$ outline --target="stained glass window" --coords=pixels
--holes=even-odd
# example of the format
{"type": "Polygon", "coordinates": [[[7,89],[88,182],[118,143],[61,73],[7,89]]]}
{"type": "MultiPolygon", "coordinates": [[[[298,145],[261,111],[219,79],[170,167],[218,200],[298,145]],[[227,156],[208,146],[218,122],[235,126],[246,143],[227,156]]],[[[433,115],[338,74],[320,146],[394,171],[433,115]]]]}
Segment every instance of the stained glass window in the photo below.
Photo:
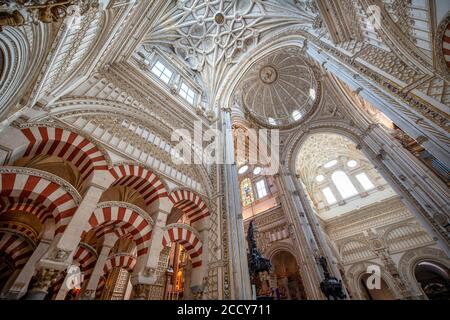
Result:
{"type": "Polygon", "coordinates": [[[241,185],[241,193],[242,203],[244,207],[249,205],[254,202],[254,197],[251,180],[249,178],[245,178],[247,179],[242,180],[241,185]]]}

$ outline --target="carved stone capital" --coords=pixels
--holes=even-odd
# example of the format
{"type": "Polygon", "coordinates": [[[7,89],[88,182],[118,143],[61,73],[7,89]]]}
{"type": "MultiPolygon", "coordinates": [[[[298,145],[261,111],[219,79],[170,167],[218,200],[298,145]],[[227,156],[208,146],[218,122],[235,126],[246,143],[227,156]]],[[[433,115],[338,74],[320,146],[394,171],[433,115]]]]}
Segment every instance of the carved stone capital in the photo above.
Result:
{"type": "Polygon", "coordinates": [[[54,281],[56,281],[58,277],[61,272],[60,270],[51,269],[47,268],[42,268],[37,271],[37,272],[35,276],[36,281],[32,284],[32,289],[37,290],[47,291],[54,281]]]}

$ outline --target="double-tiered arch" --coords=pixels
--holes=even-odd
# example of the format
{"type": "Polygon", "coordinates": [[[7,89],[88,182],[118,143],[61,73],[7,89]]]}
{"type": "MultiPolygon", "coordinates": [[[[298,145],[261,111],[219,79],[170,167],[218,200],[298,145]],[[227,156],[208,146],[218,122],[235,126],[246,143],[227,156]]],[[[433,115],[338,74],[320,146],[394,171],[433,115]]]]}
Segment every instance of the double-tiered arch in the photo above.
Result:
{"type": "Polygon", "coordinates": [[[191,259],[193,269],[202,266],[202,260],[203,244],[197,231],[193,228],[184,224],[171,224],[166,226],[163,238],[163,246],[166,246],[170,243],[174,242],[178,243],[183,246],[191,259]]]}

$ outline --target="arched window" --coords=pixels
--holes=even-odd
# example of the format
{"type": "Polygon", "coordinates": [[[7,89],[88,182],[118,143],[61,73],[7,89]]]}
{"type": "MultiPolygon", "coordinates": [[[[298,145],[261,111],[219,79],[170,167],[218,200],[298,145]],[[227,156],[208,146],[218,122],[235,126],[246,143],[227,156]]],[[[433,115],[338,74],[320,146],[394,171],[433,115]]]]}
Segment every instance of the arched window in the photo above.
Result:
{"type": "Polygon", "coordinates": [[[326,199],[328,204],[331,205],[337,202],[337,201],[332,191],[329,187],[327,187],[322,190],[322,191],[326,199]]]}
{"type": "Polygon", "coordinates": [[[247,179],[242,180],[241,185],[241,194],[242,204],[244,207],[250,205],[254,200],[254,195],[251,181],[249,178],[245,178],[247,179]]]}
{"type": "Polygon", "coordinates": [[[374,189],[375,187],[371,181],[370,180],[365,173],[361,173],[355,176],[358,181],[366,191],[368,191],[374,189]]]}
{"type": "Polygon", "coordinates": [[[345,172],[341,171],[337,171],[332,174],[332,179],[335,185],[344,200],[345,199],[351,197],[357,194],[358,194],[358,192],[345,172]]]}

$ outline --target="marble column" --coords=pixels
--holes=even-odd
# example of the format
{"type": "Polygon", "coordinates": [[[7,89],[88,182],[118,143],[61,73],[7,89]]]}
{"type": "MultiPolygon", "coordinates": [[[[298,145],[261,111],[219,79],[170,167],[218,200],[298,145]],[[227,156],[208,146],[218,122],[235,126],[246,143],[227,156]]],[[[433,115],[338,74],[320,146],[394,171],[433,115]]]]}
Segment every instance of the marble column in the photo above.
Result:
{"type": "Polygon", "coordinates": [[[293,229],[291,234],[298,250],[301,259],[299,267],[306,293],[308,299],[313,300],[323,299],[324,298],[320,290],[320,282],[322,279],[322,274],[316,260],[319,255],[319,250],[307,216],[302,209],[302,206],[298,197],[295,186],[290,175],[285,172],[285,169],[281,168],[280,174],[275,176],[275,181],[280,192],[282,207],[293,229]]]}
{"type": "Polygon", "coordinates": [[[86,286],[83,290],[81,297],[82,300],[94,300],[96,295],[96,291],[101,277],[104,273],[104,267],[109,257],[111,249],[115,244],[118,238],[115,234],[110,233],[105,235],[103,241],[101,250],[89,280],[86,286]]]}
{"type": "Polygon", "coordinates": [[[308,200],[304,189],[300,185],[299,180],[291,178],[295,188],[298,199],[300,204],[298,208],[302,210],[305,219],[309,221],[308,223],[312,238],[316,244],[319,250],[320,254],[327,259],[329,268],[330,275],[335,277],[342,282],[343,292],[348,296],[343,279],[338,267],[338,259],[334,255],[325,237],[324,232],[321,227],[316,213],[310,202],[308,200]]]}
{"type": "Polygon", "coordinates": [[[108,171],[104,170],[102,171],[94,171],[92,179],[85,192],[83,199],[72,218],[62,236],[57,240],[53,250],[64,253],[68,257],[76,250],[81,239],[81,236],[91,215],[94,211],[104,191],[111,185],[113,178],[111,174],[108,171]]]}
{"type": "Polygon", "coordinates": [[[410,211],[417,219],[425,230],[431,235],[441,249],[450,257],[450,250],[449,246],[450,240],[449,234],[445,227],[450,224],[450,207],[448,187],[425,166],[408,151],[401,146],[386,130],[378,126],[372,126],[362,138],[363,143],[359,147],[372,161],[382,176],[397,193],[401,196],[401,200],[410,211]]]}
{"type": "Polygon", "coordinates": [[[248,300],[252,298],[246,248],[246,243],[240,196],[240,190],[238,180],[238,176],[236,164],[234,157],[234,147],[232,131],[231,114],[231,110],[228,108],[222,110],[222,129],[224,136],[224,155],[225,162],[224,166],[225,178],[224,176],[226,202],[228,205],[228,221],[229,243],[229,249],[232,267],[232,281],[234,294],[233,299],[248,300]]]}
{"type": "MultiPolygon", "coordinates": [[[[152,209],[156,210],[151,215],[154,222],[152,229],[152,236],[150,245],[145,256],[139,258],[131,276],[131,282],[133,285],[133,290],[132,299],[139,300],[144,299],[148,299],[150,292],[152,291],[151,286],[157,282],[160,276],[158,269],[161,253],[164,250],[162,242],[167,219],[173,204],[166,198],[160,198],[158,206],[152,209]]],[[[164,289],[162,284],[162,290],[164,289]]]]}

